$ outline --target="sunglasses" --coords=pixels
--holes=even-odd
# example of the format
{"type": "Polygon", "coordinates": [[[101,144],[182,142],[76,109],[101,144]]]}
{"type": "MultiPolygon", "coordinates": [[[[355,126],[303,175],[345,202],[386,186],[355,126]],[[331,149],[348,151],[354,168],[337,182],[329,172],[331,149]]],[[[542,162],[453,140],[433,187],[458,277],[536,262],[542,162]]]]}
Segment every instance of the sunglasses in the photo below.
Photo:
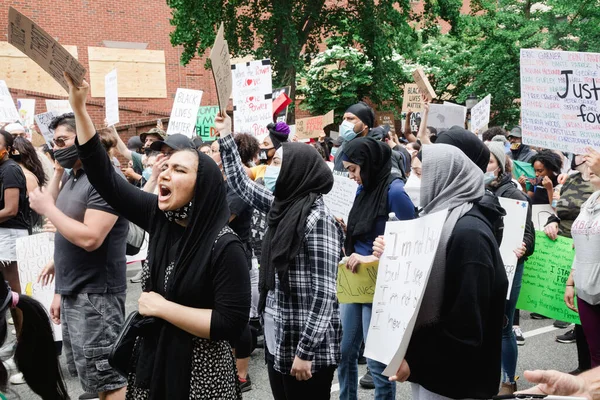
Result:
{"type": "Polygon", "coordinates": [[[70,136],[72,137],[65,138],[61,138],[53,139],[53,141],[52,141],[55,146],[61,148],[65,147],[67,141],[75,137],[76,136],[70,136]]]}

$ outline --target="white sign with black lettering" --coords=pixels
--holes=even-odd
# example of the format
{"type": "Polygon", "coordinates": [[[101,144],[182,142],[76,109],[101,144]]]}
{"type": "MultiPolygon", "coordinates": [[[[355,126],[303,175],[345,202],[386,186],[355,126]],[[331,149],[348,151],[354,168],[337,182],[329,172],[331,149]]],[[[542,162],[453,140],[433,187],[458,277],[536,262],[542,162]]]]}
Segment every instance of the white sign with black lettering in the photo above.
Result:
{"type": "Polygon", "coordinates": [[[198,90],[179,88],[178,87],[170,118],[167,131],[167,135],[170,135],[179,133],[191,138],[194,134],[195,130],[197,117],[202,97],[203,92],[198,90]]]}

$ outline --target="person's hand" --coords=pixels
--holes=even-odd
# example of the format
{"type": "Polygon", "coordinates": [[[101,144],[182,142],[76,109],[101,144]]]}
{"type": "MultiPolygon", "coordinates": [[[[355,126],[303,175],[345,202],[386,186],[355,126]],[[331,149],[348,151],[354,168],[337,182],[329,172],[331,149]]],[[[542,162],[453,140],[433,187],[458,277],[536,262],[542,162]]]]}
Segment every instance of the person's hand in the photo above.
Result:
{"type": "Polygon", "coordinates": [[[224,118],[220,112],[215,118],[215,128],[218,133],[220,138],[224,138],[232,133],[232,125],[231,118],[226,113],[224,118]]]}
{"type": "Polygon", "coordinates": [[[523,175],[521,175],[518,179],[519,184],[522,186],[523,190],[527,190],[526,189],[527,178],[523,175]]]}
{"type": "Polygon", "coordinates": [[[514,254],[516,255],[518,259],[522,258],[525,254],[527,250],[524,242],[522,242],[521,246],[514,250],[514,254]]]}
{"type": "Polygon", "coordinates": [[[64,78],[66,79],[69,89],[69,101],[73,110],[78,110],[85,109],[86,101],[88,94],[90,88],[88,83],[83,79],[80,86],[76,86],[70,76],[67,72],[63,72],[64,78]]]}
{"type": "Polygon", "coordinates": [[[54,261],[49,261],[46,265],[42,270],[38,276],[37,283],[41,283],[43,285],[41,286],[46,286],[54,281],[55,273],[55,268],[54,261]]]}
{"type": "Polygon", "coordinates": [[[340,224],[345,234],[347,231],[347,226],[344,221],[343,218],[339,217],[335,217],[336,221],[340,224]]]}
{"type": "Polygon", "coordinates": [[[299,141],[297,136],[295,134],[292,138],[292,142],[297,143],[299,141]]]}
{"type": "Polygon", "coordinates": [[[378,258],[382,258],[381,257],[385,249],[385,243],[384,236],[378,236],[375,240],[373,244],[373,255],[378,258]]]}
{"type": "Polygon", "coordinates": [[[573,286],[566,286],[565,290],[564,299],[565,303],[569,309],[570,309],[575,312],[578,312],[575,306],[575,290],[573,286]]]}
{"type": "Polygon", "coordinates": [[[55,174],[58,174],[62,176],[64,172],[64,168],[57,162],[59,161],[55,161],[54,164],[54,168],[55,174]]]}
{"type": "Polygon", "coordinates": [[[37,187],[34,191],[29,194],[29,200],[30,206],[37,214],[45,216],[48,212],[55,204],[55,200],[48,190],[37,187]]]}
{"type": "Polygon", "coordinates": [[[59,294],[55,294],[52,302],[50,308],[50,315],[51,319],[54,324],[59,325],[61,321],[60,318],[61,299],[61,295],[59,294]]]}
{"type": "Polygon", "coordinates": [[[164,166],[169,159],[169,156],[166,155],[162,153],[156,157],[154,164],[152,168],[152,172],[151,181],[152,179],[156,180],[162,171],[164,166]]]}
{"type": "Polygon", "coordinates": [[[398,370],[394,376],[389,377],[389,381],[396,382],[405,382],[410,376],[410,368],[406,360],[404,358],[398,370]]]}
{"type": "Polygon", "coordinates": [[[567,174],[560,174],[557,179],[559,185],[564,185],[569,175],[567,174]]]}
{"type": "Polygon", "coordinates": [[[541,370],[534,371],[525,371],[524,374],[526,379],[530,382],[537,383],[537,386],[524,391],[517,392],[516,394],[534,394],[549,395],[564,396],[581,397],[592,400],[592,395],[585,380],[580,377],[556,371],[550,370],[545,371],[541,370]]]}
{"type": "Polygon", "coordinates": [[[326,137],[326,135],[324,131],[321,131],[319,135],[318,140],[321,143],[323,143],[326,137]]]}
{"type": "Polygon", "coordinates": [[[56,233],[57,230],[53,223],[48,219],[46,218],[42,228],[42,232],[47,233],[56,233]]]}
{"type": "Polygon", "coordinates": [[[127,179],[134,181],[137,181],[139,178],[139,174],[138,174],[130,167],[129,167],[125,169],[124,168],[123,173],[127,179]]]}
{"type": "Polygon", "coordinates": [[[544,227],[544,231],[548,238],[554,241],[556,240],[558,235],[559,229],[559,224],[556,222],[552,222],[544,227]]]}
{"type": "Polygon", "coordinates": [[[585,161],[588,166],[593,173],[598,176],[600,176],[600,153],[594,149],[590,147],[586,148],[587,153],[584,156],[585,161]]]}
{"type": "Polygon", "coordinates": [[[142,292],[142,293],[138,301],[138,310],[141,315],[146,316],[159,316],[160,312],[165,301],[164,297],[159,294],[155,292],[142,292]]]}
{"type": "Polygon", "coordinates": [[[368,261],[365,256],[360,255],[356,253],[353,253],[348,259],[347,263],[346,264],[347,269],[349,269],[354,273],[356,273],[359,265],[365,263],[369,262],[368,261]]]}
{"type": "Polygon", "coordinates": [[[290,375],[294,376],[299,381],[304,381],[308,380],[312,378],[312,371],[311,373],[312,362],[300,359],[298,356],[295,356],[291,370],[290,375]]]}
{"type": "Polygon", "coordinates": [[[561,194],[556,191],[554,191],[553,196],[553,200],[559,201],[561,196],[559,195],[561,194]]]}
{"type": "Polygon", "coordinates": [[[548,176],[544,176],[542,180],[542,184],[547,191],[553,191],[553,184],[551,180],[548,176]]]}

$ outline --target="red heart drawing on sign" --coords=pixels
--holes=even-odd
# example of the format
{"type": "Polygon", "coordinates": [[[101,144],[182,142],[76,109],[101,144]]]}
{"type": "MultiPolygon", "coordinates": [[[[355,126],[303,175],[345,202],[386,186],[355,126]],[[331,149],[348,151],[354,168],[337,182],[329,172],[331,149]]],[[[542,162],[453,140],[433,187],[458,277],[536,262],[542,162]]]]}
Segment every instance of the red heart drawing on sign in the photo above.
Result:
{"type": "Polygon", "coordinates": [[[250,86],[252,84],[253,80],[251,79],[247,79],[246,84],[247,82],[247,86],[250,86]]]}
{"type": "Polygon", "coordinates": [[[254,101],[254,97],[252,96],[250,97],[248,97],[248,101],[250,101],[250,102],[254,101]]]}

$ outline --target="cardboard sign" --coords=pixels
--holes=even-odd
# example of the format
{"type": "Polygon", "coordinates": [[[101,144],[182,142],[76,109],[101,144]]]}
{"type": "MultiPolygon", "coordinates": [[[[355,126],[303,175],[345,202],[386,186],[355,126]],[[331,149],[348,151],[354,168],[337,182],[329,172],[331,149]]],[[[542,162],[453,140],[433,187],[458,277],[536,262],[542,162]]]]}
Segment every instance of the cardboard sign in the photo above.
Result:
{"type": "Polygon", "coordinates": [[[105,114],[106,122],[107,126],[111,126],[115,125],[119,123],[119,111],[118,96],[117,75],[117,71],[118,70],[114,69],[105,76],[105,114]]]}
{"type": "Polygon", "coordinates": [[[203,92],[198,90],[178,88],[176,94],[167,130],[167,135],[178,134],[176,133],[182,134],[190,138],[194,135],[199,107],[201,102],[203,92]]]}
{"type": "Polygon", "coordinates": [[[414,220],[391,222],[386,223],[385,235],[386,249],[380,260],[371,319],[364,353],[366,357],[388,365],[382,374],[390,376],[396,373],[406,353],[428,281],[441,233],[447,214],[447,209],[414,220]]]}
{"type": "Polygon", "coordinates": [[[17,107],[20,119],[22,125],[28,127],[34,124],[35,110],[36,99],[17,99],[17,107]]]}
{"type": "Polygon", "coordinates": [[[219,106],[203,106],[199,107],[197,116],[196,125],[196,135],[201,137],[202,141],[212,141],[216,140],[217,131],[215,127],[215,118],[218,113],[220,109],[219,106]]]}
{"type": "Polygon", "coordinates": [[[320,136],[323,132],[323,128],[333,123],[334,121],[334,112],[333,110],[325,115],[314,117],[304,118],[296,120],[296,137],[299,139],[305,139],[316,138],[320,136]]]}
{"type": "Polygon", "coordinates": [[[564,294],[566,282],[570,274],[575,253],[572,239],[558,236],[556,242],[549,239],[544,232],[536,231],[536,244],[535,251],[525,263],[520,294],[517,304],[517,309],[538,313],[546,317],[576,324],[580,324],[579,315],[568,308],[564,301],[564,294]]]}
{"type": "Polygon", "coordinates": [[[62,115],[52,111],[50,111],[42,114],[35,115],[35,121],[41,133],[47,142],[51,142],[55,133],[48,128],[53,119],[60,115],[62,115]]]}
{"type": "Polygon", "coordinates": [[[288,107],[292,101],[289,97],[291,89],[290,85],[285,87],[274,89],[272,94],[273,102],[273,108],[274,118],[275,122],[287,122],[287,117],[288,107]],[[281,96],[284,99],[280,99],[281,96]],[[285,106],[282,105],[285,104],[285,106]]]}
{"type": "Polygon", "coordinates": [[[80,85],[84,78],[86,71],[79,61],[75,58],[61,45],[51,36],[31,20],[10,6],[8,18],[9,22],[8,27],[8,42],[25,54],[47,72],[68,92],[68,85],[62,73],[66,71],[70,76],[76,85],[80,85]]]}
{"type": "Polygon", "coordinates": [[[67,113],[72,113],[73,111],[70,104],[68,100],[46,100],[46,107],[48,112],[53,112],[57,114],[57,115],[61,115],[67,113]]]}
{"type": "Polygon", "coordinates": [[[395,134],[395,116],[393,112],[378,112],[376,115],[378,126],[384,126],[386,125],[390,127],[390,132],[391,134],[395,134]]]}
{"type": "Polygon", "coordinates": [[[334,175],[334,184],[332,190],[323,196],[325,204],[336,218],[341,218],[346,222],[348,222],[348,217],[356,196],[358,185],[355,181],[347,177],[336,175],[334,175]]]}
{"type": "Polygon", "coordinates": [[[600,149],[600,108],[598,104],[600,97],[600,85],[598,65],[600,65],[600,53],[592,53],[522,49],[520,50],[522,136],[525,144],[583,155],[587,146],[600,149]]]}
{"type": "Polygon", "coordinates": [[[432,126],[438,130],[448,129],[456,125],[462,127],[464,127],[466,116],[466,107],[450,104],[430,104],[430,109],[427,121],[427,126],[432,126]]]}
{"type": "MultiPolygon", "coordinates": [[[[53,260],[54,254],[54,233],[41,233],[16,239],[16,249],[19,277],[22,293],[27,295],[39,301],[46,309],[49,313],[52,302],[54,298],[54,281],[45,287],[37,281],[39,275],[49,261],[53,260]]],[[[54,340],[58,341],[62,340],[62,330],[60,326],[51,322],[54,334],[54,340]]]]}
{"type": "Polygon", "coordinates": [[[427,97],[430,101],[436,98],[436,94],[434,90],[430,84],[427,77],[424,72],[421,68],[418,68],[413,71],[413,78],[421,93],[427,97]]]}
{"type": "Polygon", "coordinates": [[[337,286],[337,295],[339,303],[372,303],[376,284],[379,262],[377,261],[372,263],[360,264],[357,268],[356,274],[346,267],[346,263],[340,263],[338,267],[337,286]]]}
{"type": "Polygon", "coordinates": [[[500,205],[506,210],[506,215],[503,219],[504,223],[504,227],[502,241],[500,249],[501,256],[504,263],[509,284],[506,298],[509,299],[515,275],[518,259],[514,252],[518,248],[520,248],[523,240],[528,209],[529,205],[527,201],[520,201],[507,198],[499,197],[500,205]]]}
{"type": "Polygon", "coordinates": [[[487,95],[484,99],[475,105],[471,110],[471,131],[475,132],[482,129],[489,124],[490,119],[491,105],[491,95],[487,95]]]}
{"type": "Polygon", "coordinates": [[[547,222],[547,221],[550,216],[555,215],[554,209],[548,203],[543,205],[532,205],[532,221],[534,225],[535,230],[543,231],[547,222]]]}
{"type": "Polygon", "coordinates": [[[0,122],[4,122],[9,123],[13,122],[20,121],[20,116],[18,112],[7,85],[5,81],[0,80],[0,122]]]}
{"type": "Polygon", "coordinates": [[[417,84],[404,84],[404,92],[402,108],[402,112],[407,113],[408,111],[417,112],[422,112],[424,109],[421,93],[417,84]]]}
{"type": "Polygon", "coordinates": [[[232,93],[232,77],[230,57],[227,43],[224,38],[224,25],[221,23],[214,43],[210,53],[211,66],[216,86],[219,105],[221,110],[225,111],[232,93]]]}
{"type": "Polygon", "coordinates": [[[254,61],[232,65],[233,83],[234,119],[235,130],[239,133],[248,133],[257,137],[260,141],[268,134],[267,125],[273,122],[272,93],[272,73],[270,60],[254,61]]]}

